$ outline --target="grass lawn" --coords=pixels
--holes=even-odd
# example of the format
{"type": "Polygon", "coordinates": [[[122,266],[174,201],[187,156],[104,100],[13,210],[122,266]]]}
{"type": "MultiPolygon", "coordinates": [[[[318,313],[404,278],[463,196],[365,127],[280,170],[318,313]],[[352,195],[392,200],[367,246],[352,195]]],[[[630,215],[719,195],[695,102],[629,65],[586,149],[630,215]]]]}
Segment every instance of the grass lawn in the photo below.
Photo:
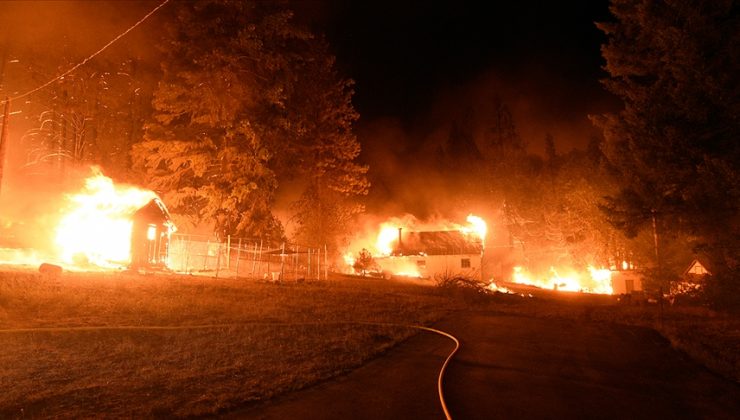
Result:
{"type": "Polygon", "coordinates": [[[117,274],[64,274],[60,279],[48,279],[36,273],[0,272],[0,390],[0,418],[31,416],[89,417],[102,414],[113,417],[209,415],[292,390],[347,372],[417,332],[413,329],[395,326],[361,324],[365,322],[428,325],[456,307],[454,301],[443,296],[436,287],[377,280],[349,279],[283,284],[172,275],[148,276],[117,274]]]}
{"type": "Polygon", "coordinates": [[[429,325],[453,311],[471,308],[540,317],[577,318],[591,321],[636,324],[659,329],[679,349],[726,376],[738,380],[740,324],[735,318],[696,308],[666,308],[661,322],[656,308],[618,305],[612,297],[537,292],[533,298],[498,294],[483,295],[474,290],[371,279],[344,278],[296,283],[280,283],[172,275],[129,275],[121,273],[66,273],[54,280],[36,273],[6,270],[0,274],[0,418],[45,417],[180,417],[213,415],[319,382],[352,370],[418,332],[402,325],[429,325]]]}

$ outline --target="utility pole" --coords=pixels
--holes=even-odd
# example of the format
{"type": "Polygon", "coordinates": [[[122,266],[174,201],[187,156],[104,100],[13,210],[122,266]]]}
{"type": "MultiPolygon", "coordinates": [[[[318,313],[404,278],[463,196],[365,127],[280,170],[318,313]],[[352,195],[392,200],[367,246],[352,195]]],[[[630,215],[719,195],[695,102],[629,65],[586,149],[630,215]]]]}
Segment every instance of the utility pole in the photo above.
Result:
{"type": "Polygon", "coordinates": [[[2,186],[2,181],[4,170],[5,156],[7,145],[8,130],[10,107],[10,100],[7,96],[4,101],[4,109],[2,121],[2,130],[0,134],[0,190],[2,186]]]}
{"type": "Polygon", "coordinates": [[[659,299],[660,317],[660,325],[662,329],[664,322],[663,293],[664,293],[663,283],[663,279],[661,265],[659,243],[659,235],[657,223],[657,209],[651,209],[652,223],[653,234],[657,273],[659,285],[659,294],[658,301],[659,299]]]}

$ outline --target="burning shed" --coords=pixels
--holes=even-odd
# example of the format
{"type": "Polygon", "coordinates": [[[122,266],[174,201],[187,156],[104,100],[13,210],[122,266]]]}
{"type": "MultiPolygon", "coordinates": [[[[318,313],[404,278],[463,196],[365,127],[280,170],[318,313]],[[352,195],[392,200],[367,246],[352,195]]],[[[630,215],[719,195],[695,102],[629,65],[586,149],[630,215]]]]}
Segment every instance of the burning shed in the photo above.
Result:
{"type": "Polygon", "coordinates": [[[131,236],[131,269],[148,268],[166,268],[168,260],[170,236],[174,228],[170,215],[164,203],[155,197],[147,204],[135,212],[132,218],[133,222],[131,236]]]}

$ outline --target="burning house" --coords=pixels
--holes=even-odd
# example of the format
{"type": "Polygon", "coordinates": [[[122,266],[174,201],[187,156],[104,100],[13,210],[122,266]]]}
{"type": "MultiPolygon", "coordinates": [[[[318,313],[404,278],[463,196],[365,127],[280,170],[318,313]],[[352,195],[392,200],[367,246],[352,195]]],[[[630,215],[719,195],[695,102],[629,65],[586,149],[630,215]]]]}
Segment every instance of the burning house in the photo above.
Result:
{"type": "Polygon", "coordinates": [[[357,236],[352,247],[362,250],[356,259],[353,253],[345,254],[344,259],[350,270],[356,274],[382,274],[386,279],[395,276],[412,277],[429,279],[441,275],[459,275],[481,279],[481,268],[485,237],[487,232],[487,223],[479,217],[471,214],[467,218],[467,226],[445,221],[422,223],[412,217],[397,218],[381,223],[377,230],[372,230],[357,236]]]}
{"type": "Polygon", "coordinates": [[[431,231],[405,232],[399,227],[397,240],[390,255],[375,258],[375,261],[386,276],[395,275],[425,278],[433,278],[440,275],[458,275],[475,278],[479,278],[481,274],[481,266],[483,247],[482,239],[477,235],[458,230],[444,231],[431,231]]]}

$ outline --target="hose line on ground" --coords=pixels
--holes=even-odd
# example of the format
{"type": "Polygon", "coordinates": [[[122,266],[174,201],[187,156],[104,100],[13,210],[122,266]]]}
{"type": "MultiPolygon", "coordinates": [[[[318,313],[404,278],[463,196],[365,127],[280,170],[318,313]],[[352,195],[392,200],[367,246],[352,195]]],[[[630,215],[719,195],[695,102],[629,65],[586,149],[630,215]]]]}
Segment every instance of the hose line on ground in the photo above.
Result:
{"type": "Polygon", "coordinates": [[[66,327],[40,327],[34,328],[0,329],[0,334],[35,332],[64,332],[87,331],[124,330],[147,330],[151,331],[172,330],[187,330],[225,328],[249,325],[274,325],[289,326],[312,325],[365,325],[410,328],[433,333],[443,336],[451,340],[455,343],[455,347],[446,358],[439,372],[437,383],[437,388],[441,406],[447,420],[452,419],[444,398],[443,388],[444,374],[449,363],[460,348],[460,343],[458,339],[449,333],[436,329],[420,325],[404,324],[352,321],[344,322],[308,322],[302,323],[256,322],[221,324],[188,325],[174,326],[88,326],[66,327]]]}

